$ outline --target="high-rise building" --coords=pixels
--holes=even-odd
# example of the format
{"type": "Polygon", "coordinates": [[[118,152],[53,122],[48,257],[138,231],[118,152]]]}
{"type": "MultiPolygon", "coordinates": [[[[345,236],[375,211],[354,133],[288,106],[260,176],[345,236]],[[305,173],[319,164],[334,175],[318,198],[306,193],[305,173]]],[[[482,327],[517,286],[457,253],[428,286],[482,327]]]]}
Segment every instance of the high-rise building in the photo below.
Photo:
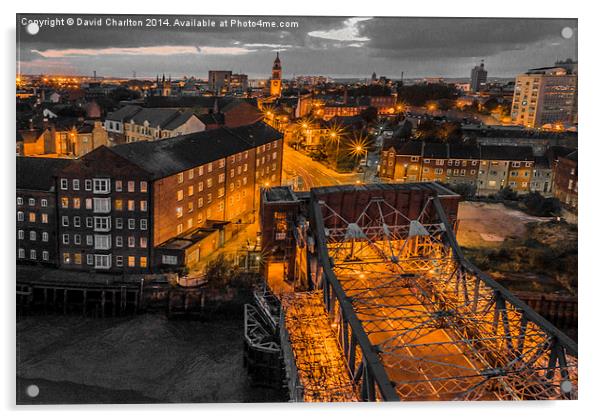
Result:
{"type": "Polygon", "coordinates": [[[277,51],[277,56],[274,62],[272,69],[272,76],[270,80],[270,96],[274,96],[279,97],[281,96],[282,86],[282,70],[281,63],[279,58],[279,54],[277,51]]]}
{"type": "Polygon", "coordinates": [[[474,67],[471,71],[471,77],[470,88],[472,92],[479,92],[487,82],[487,72],[484,67],[484,63],[485,62],[481,61],[480,65],[474,67]]]}
{"type": "Polygon", "coordinates": [[[516,81],[511,113],[513,123],[527,127],[542,127],[549,124],[554,128],[562,128],[566,125],[577,123],[577,74],[565,66],[555,66],[532,69],[527,72],[516,77],[516,81]]]}
{"type": "Polygon", "coordinates": [[[228,92],[230,90],[230,86],[232,75],[232,71],[216,70],[210,70],[208,74],[208,82],[210,90],[217,94],[228,92]]]}

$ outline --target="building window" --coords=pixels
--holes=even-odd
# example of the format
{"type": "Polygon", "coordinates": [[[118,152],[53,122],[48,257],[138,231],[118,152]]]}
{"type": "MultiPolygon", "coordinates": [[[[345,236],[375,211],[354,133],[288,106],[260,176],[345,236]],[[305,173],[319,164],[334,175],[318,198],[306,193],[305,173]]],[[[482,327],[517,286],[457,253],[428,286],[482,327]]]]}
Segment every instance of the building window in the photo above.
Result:
{"type": "Polygon", "coordinates": [[[135,211],[135,200],[128,200],[128,211],[135,211]]]}
{"type": "Polygon", "coordinates": [[[121,199],[117,199],[116,201],[115,199],[115,210],[120,211],[124,210],[123,209],[123,201],[121,199]]]}
{"type": "Polygon", "coordinates": [[[23,205],[23,198],[21,197],[17,197],[17,205],[23,205]]]}
{"type": "Polygon", "coordinates": [[[63,244],[69,244],[69,235],[67,234],[63,234],[62,238],[63,244]]]}
{"type": "Polygon", "coordinates": [[[109,179],[93,179],[93,192],[96,193],[103,193],[105,194],[110,192],[110,183],[109,179]]]}
{"type": "Polygon", "coordinates": [[[18,239],[23,240],[24,238],[24,230],[18,230],[18,239]]]}
{"type": "Polygon", "coordinates": [[[128,229],[133,230],[135,229],[135,219],[130,218],[129,220],[128,218],[128,229]]]}
{"type": "Polygon", "coordinates": [[[110,222],[110,217],[93,217],[94,221],[94,230],[97,231],[109,231],[111,223],[110,222]]]}
{"type": "Polygon", "coordinates": [[[194,193],[194,188],[191,184],[191,186],[188,186],[188,196],[192,196],[194,193]]]}
{"type": "Polygon", "coordinates": [[[33,198],[29,198],[28,202],[29,206],[35,206],[35,199],[33,198]]]}
{"type": "Polygon", "coordinates": [[[140,192],[147,192],[148,188],[148,186],[146,181],[141,181],[140,184],[140,192]]]}
{"type": "Polygon", "coordinates": [[[81,244],[81,236],[78,234],[74,234],[74,244],[79,245],[81,244]]]}
{"type": "Polygon", "coordinates": [[[60,182],[60,186],[62,190],[67,190],[68,188],[68,180],[66,179],[61,179],[60,182]]]}
{"type": "Polygon", "coordinates": [[[147,211],[147,202],[146,200],[142,200],[141,202],[140,200],[140,211],[145,212],[147,211]]]}
{"type": "Polygon", "coordinates": [[[73,179],[72,183],[73,189],[74,190],[79,190],[80,186],[80,182],[79,179],[73,179]]]}
{"type": "Polygon", "coordinates": [[[147,220],[145,219],[140,219],[140,229],[143,230],[147,230],[147,220]]]}
{"type": "Polygon", "coordinates": [[[76,197],[74,197],[73,200],[73,208],[76,209],[80,209],[81,203],[80,198],[76,197]]]}
{"type": "Polygon", "coordinates": [[[107,250],[111,248],[111,236],[109,235],[94,235],[94,248],[100,250],[107,250]]]}
{"type": "Polygon", "coordinates": [[[86,227],[88,228],[92,228],[93,226],[93,221],[92,217],[86,217],[86,227]]]}
{"type": "Polygon", "coordinates": [[[123,184],[121,180],[116,180],[115,183],[115,188],[117,192],[121,192],[123,188],[123,184]]]}
{"type": "Polygon", "coordinates": [[[19,248],[18,253],[18,257],[21,258],[25,258],[25,249],[21,248],[19,248]]]}
{"type": "Polygon", "coordinates": [[[49,259],[49,252],[47,251],[43,251],[42,254],[42,258],[44,261],[48,261],[49,259]]]}
{"type": "Polygon", "coordinates": [[[88,254],[87,256],[86,254],[86,259],[87,265],[93,265],[94,261],[94,255],[90,254],[88,254]]]}
{"type": "Polygon", "coordinates": [[[90,198],[86,198],[85,201],[85,206],[87,210],[93,209],[93,200],[90,198]]]}
{"type": "Polygon", "coordinates": [[[140,267],[145,268],[147,267],[147,258],[143,256],[141,257],[140,258],[140,267]]]}
{"type": "Polygon", "coordinates": [[[85,179],[84,184],[85,182],[85,190],[87,191],[91,191],[92,189],[92,181],[89,179],[85,179]]]}
{"type": "Polygon", "coordinates": [[[46,199],[41,199],[41,207],[47,207],[48,205],[48,200],[46,199]]]}
{"type": "Polygon", "coordinates": [[[30,241],[36,241],[36,232],[34,231],[30,231],[29,238],[30,241]]]}
{"type": "Polygon", "coordinates": [[[225,180],[225,176],[222,172],[222,174],[219,174],[218,179],[218,183],[223,183],[225,180]]]}
{"type": "Polygon", "coordinates": [[[204,187],[204,183],[202,181],[198,183],[198,192],[202,192],[204,188],[202,187],[204,187]]]}
{"type": "Polygon", "coordinates": [[[180,222],[180,224],[178,224],[176,229],[177,231],[177,235],[181,234],[183,230],[183,226],[180,222]]]}
{"type": "Polygon", "coordinates": [[[80,227],[81,225],[81,220],[79,216],[75,216],[73,220],[73,223],[74,227],[80,227]]]}
{"type": "Polygon", "coordinates": [[[36,251],[35,249],[31,249],[30,252],[30,259],[35,260],[37,257],[36,251]]]}
{"type": "Polygon", "coordinates": [[[184,179],[184,177],[183,173],[178,173],[177,176],[177,183],[183,183],[184,179]]]}
{"type": "Polygon", "coordinates": [[[69,220],[68,216],[62,216],[62,226],[69,226],[69,220]]]}
{"type": "Polygon", "coordinates": [[[123,256],[116,256],[116,266],[121,267],[123,266],[123,256]]]}
{"type": "Polygon", "coordinates": [[[169,255],[162,255],[162,262],[163,264],[172,265],[177,265],[178,263],[177,256],[169,255]]]}
{"type": "Polygon", "coordinates": [[[110,212],[111,208],[111,199],[109,198],[93,198],[93,209],[94,213],[106,213],[110,212]]]}
{"type": "Polygon", "coordinates": [[[91,235],[86,235],[86,245],[91,246],[94,244],[93,241],[93,236],[91,235]]]}
{"type": "Polygon", "coordinates": [[[116,228],[118,229],[122,229],[123,227],[123,219],[121,218],[116,218],[115,222],[116,224],[116,228]]]}
{"type": "Polygon", "coordinates": [[[140,237],[140,247],[143,248],[147,248],[147,238],[145,237],[140,237]]]}
{"type": "Polygon", "coordinates": [[[177,201],[179,201],[183,200],[183,190],[178,190],[177,193],[177,201]]]}
{"type": "Polygon", "coordinates": [[[44,213],[42,213],[41,216],[41,222],[45,224],[47,224],[49,219],[48,216],[48,214],[44,213]]]}
{"type": "Polygon", "coordinates": [[[189,171],[188,169],[188,179],[190,180],[194,178],[194,169],[190,169],[189,171]]]}
{"type": "Polygon", "coordinates": [[[97,269],[107,269],[111,267],[111,255],[94,255],[94,267],[97,269]]]}
{"type": "Polygon", "coordinates": [[[183,208],[181,207],[176,207],[176,216],[177,218],[181,218],[183,214],[183,208]]]}
{"type": "Polygon", "coordinates": [[[61,200],[61,207],[64,208],[68,208],[69,204],[69,198],[65,197],[62,197],[61,200]]]}
{"type": "Polygon", "coordinates": [[[135,267],[136,265],[136,260],[135,256],[128,256],[128,267],[135,267]]]}
{"type": "Polygon", "coordinates": [[[133,236],[128,236],[128,247],[132,248],[135,247],[135,237],[133,236]]]}

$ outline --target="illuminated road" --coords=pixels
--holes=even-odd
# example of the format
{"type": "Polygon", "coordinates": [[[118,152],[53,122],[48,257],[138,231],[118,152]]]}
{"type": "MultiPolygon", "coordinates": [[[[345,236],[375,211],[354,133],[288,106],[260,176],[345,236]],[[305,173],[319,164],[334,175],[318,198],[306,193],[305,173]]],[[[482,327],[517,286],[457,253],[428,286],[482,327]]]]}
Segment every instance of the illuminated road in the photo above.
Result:
{"type": "Polygon", "coordinates": [[[285,144],[283,159],[283,185],[297,176],[302,179],[301,190],[307,190],[312,187],[327,186],[342,184],[352,184],[362,179],[362,174],[355,173],[349,174],[340,174],[318,162],[314,161],[304,154],[293,149],[285,144]]]}

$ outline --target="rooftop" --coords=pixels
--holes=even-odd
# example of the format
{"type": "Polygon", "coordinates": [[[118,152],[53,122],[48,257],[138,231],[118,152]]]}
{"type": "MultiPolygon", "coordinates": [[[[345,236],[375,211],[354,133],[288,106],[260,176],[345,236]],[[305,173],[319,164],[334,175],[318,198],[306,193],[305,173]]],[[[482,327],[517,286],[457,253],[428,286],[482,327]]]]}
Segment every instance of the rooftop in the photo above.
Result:
{"type": "Polygon", "coordinates": [[[54,187],[54,174],[74,161],[71,159],[51,158],[37,157],[26,157],[18,156],[16,163],[16,176],[17,180],[16,189],[32,190],[49,191],[54,187]]]}
{"type": "Polygon", "coordinates": [[[262,122],[258,122],[253,124],[234,128],[221,127],[216,129],[148,142],[137,142],[118,145],[111,148],[114,152],[132,162],[152,175],[153,179],[159,179],[211,162],[263,145],[282,138],[279,132],[262,122]]]}

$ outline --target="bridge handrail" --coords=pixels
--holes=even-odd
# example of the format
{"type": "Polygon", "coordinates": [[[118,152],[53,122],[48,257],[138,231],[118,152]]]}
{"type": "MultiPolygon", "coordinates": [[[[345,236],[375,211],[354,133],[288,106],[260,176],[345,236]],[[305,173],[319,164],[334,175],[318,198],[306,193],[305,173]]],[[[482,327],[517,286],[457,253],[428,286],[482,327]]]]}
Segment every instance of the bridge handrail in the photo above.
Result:
{"type": "Polygon", "coordinates": [[[433,200],[434,205],[438,216],[445,227],[445,236],[448,240],[454,255],[457,259],[460,265],[464,267],[469,273],[473,274],[495,291],[505,300],[523,312],[527,319],[538,326],[549,335],[556,339],[557,343],[563,346],[569,355],[577,357],[578,349],[577,343],[566,335],[560,330],[507,289],[466,259],[458,243],[454,234],[449,234],[453,230],[446,215],[445,211],[437,195],[433,200]]]}
{"type": "Polygon", "coordinates": [[[335,295],[340,305],[341,310],[357,340],[357,343],[360,347],[368,368],[372,374],[382,396],[385,401],[401,401],[396,391],[382,364],[378,355],[354,310],[352,304],[347,297],[343,288],[333,271],[328,253],[328,249],[325,234],[325,228],[318,196],[312,189],[311,194],[311,205],[310,210],[313,214],[312,218],[316,224],[314,231],[316,235],[316,250],[319,261],[323,269],[323,273],[332,287],[335,295]]]}

